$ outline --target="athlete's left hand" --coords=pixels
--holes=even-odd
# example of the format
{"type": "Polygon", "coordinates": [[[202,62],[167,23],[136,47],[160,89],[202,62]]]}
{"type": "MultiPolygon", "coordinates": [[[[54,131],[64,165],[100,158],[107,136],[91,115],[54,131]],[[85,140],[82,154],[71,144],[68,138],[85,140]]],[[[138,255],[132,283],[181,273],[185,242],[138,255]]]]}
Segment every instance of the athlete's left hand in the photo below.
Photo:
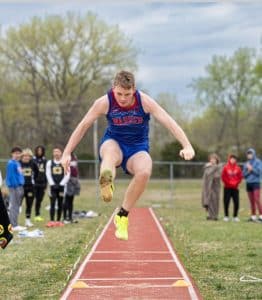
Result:
{"type": "Polygon", "coordinates": [[[179,152],[181,153],[179,153],[182,158],[186,160],[190,160],[194,158],[195,154],[195,152],[192,146],[190,145],[185,147],[179,152]]]}
{"type": "Polygon", "coordinates": [[[65,174],[69,173],[70,172],[70,168],[71,154],[68,154],[64,152],[62,156],[61,163],[64,169],[65,174]]]}

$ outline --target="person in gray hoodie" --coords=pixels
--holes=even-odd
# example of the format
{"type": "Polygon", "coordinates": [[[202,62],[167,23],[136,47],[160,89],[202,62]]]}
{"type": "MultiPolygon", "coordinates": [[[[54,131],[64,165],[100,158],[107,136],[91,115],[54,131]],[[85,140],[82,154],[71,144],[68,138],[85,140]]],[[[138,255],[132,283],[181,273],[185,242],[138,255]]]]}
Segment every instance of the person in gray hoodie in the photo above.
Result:
{"type": "Polygon", "coordinates": [[[250,148],[251,149],[248,149],[246,153],[247,157],[247,161],[244,165],[243,170],[243,175],[246,181],[246,188],[248,196],[250,202],[251,212],[251,216],[249,220],[249,221],[253,221],[255,222],[257,221],[262,222],[262,205],[260,201],[260,194],[261,168],[261,161],[256,157],[256,153],[254,149],[250,148]],[[256,209],[258,210],[259,216],[257,219],[256,213],[256,209]]]}

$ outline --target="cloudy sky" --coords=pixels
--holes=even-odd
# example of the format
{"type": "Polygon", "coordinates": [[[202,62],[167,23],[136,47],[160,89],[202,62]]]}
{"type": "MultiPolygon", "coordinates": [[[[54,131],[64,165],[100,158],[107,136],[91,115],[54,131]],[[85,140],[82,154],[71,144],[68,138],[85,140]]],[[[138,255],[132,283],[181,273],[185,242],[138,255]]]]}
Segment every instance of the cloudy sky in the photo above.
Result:
{"type": "Polygon", "coordinates": [[[58,14],[62,15],[69,11],[83,12],[92,11],[109,24],[116,24],[133,39],[133,43],[141,50],[137,60],[139,68],[136,75],[140,84],[140,88],[146,89],[153,97],[162,91],[176,94],[180,102],[191,101],[194,97],[194,93],[188,86],[192,79],[205,74],[205,66],[210,62],[213,55],[232,55],[235,50],[240,47],[250,47],[260,49],[262,37],[262,2],[236,2],[224,1],[218,2],[146,1],[108,1],[104,0],[88,1],[61,1],[57,0],[49,1],[11,1],[5,2],[0,0],[0,23],[3,29],[11,25],[16,25],[29,19],[34,15],[43,16],[47,14],[58,14]]]}

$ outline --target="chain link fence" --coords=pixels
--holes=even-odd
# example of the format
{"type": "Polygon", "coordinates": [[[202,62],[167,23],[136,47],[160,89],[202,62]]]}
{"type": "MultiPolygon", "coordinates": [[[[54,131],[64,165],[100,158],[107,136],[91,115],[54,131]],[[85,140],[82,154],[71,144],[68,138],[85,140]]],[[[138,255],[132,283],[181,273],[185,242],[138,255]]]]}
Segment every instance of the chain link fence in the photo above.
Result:
{"type": "MultiPolygon", "coordinates": [[[[153,161],[153,169],[149,187],[152,191],[156,191],[156,187],[161,187],[162,191],[164,190],[165,194],[161,196],[168,201],[170,206],[173,206],[175,201],[176,182],[179,180],[188,181],[188,182],[197,181],[201,185],[200,181],[203,175],[203,168],[206,162],[179,161],[153,161]]],[[[99,172],[99,160],[79,160],[78,162],[80,179],[84,186],[91,186],[96,189],[93,189],[93,194],[95,190],[94,199],[98,203],[100,202],[99,195],[99,186],[98,182],[99,172]]],[[[121,181],[122,186],[127,186],[130,179],[130,175],[125,174],[122,168],[118,168],[117,173],[117,181],[121,181]]],[[[0,172],[1,170],[3,181],[5,178],[7,159],[0,159],[0,172]]]]}
{"type": "MultiPolygon", "coordinates": [[[[171,180],[175,178],[198,179],[202,177],[203,173],[203,167],[206,162],[182,162],[160,161],[154,161],[153,166],[152,179],[169,179],[171,180]]],[[[81,179],[91,179],[96,178],[96,169],[99,165],[99,161],[89,160],[79,160],[79,171],[81,179]]],[[[125,174],[120,167],[117,172],[117,178],[129,178],[129,176],[125,174]]]]}
{"type": "MultiPolygon", "coordinates": [[[[172,204],[175,196],[175,179],[200,179],[203,174],[203,167],[206,162],[184,162],[162,161],[153,161],[153,170],[151,178],[151,181],[160,181],[165,182],[165,187],[170,191],[167,191],[169,195],[170,204],[172,204]]],[[[88,181],[90,183],[96,185],[96,197],[98,201],[99,195],[98,177],[99,175],[99,161],[93,160],[79,160],[78,162],[80,179],[84,182],[88,181]]],[[[117,180],[126,180],[131,179],[129,175],[125,174],[122,168],[118,168],[117,175],[117,180]]],[[[2,175],[3,179],[5,178],[7,159],[0,159],[0,168],[2,175]]]]}
{"type": "MultiPolygon", "coordinates": [[[[153,167],[152,178],[157,179],[168,179],[177,178],[194,179],[198,179],[202,177],[203,173],[203,167],[206,162],[183,162],[161,161],[153,161],[154,166],[153,167]]],[[[99,161],[91,160],[79,160],[79,171],[81,179],[95,179],[98,175],[99,161]]],[[[0,169],[4,178],[5,176],[6,166],[8,159],[0,159],[0,169]]],[[[126,178],[130,177],[123,172],[121,168],[119,168],[117,174],[118,178],[126,178]]]]}

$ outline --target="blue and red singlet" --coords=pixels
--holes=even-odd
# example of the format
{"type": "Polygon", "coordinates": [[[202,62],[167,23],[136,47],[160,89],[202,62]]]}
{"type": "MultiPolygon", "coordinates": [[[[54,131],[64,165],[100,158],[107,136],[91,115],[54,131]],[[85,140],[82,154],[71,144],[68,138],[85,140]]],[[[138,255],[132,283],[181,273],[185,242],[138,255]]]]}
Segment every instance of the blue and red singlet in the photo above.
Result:
{"type": "Polygon", "coordinates": [[[102,139],[101,144],[109,139],[113,139],[118,143],[123,154],[123,160],[121,165],[123,169],[127,172],[126,167],[127,160],[133,155],[138,152],[143,151],[149,152],[149,126],[150,114],[146,113],[143,108],[141,101],[141,96],[138,90],[134,93],[135,99],[134,103],[131,107],[125,108],[121,107],[117,102],[114,96],[112,88],[108,93],[109,109],[107,115],[108,126],[102,139]]]}

